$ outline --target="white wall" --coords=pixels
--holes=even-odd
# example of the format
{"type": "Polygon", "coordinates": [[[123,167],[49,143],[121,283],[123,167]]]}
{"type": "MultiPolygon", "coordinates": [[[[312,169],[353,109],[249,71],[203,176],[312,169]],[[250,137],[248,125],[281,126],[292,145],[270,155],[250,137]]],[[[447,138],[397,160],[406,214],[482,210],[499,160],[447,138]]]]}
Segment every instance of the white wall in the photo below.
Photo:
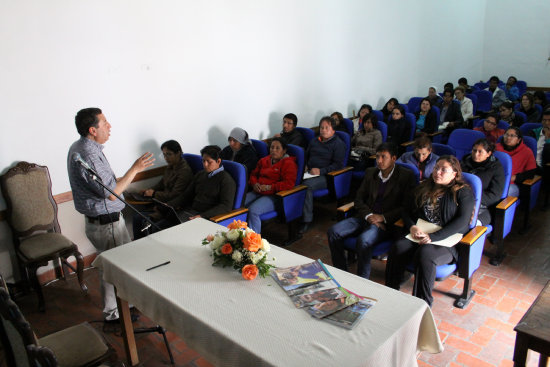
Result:
{"type": "Polygon", "coordinates": [[[487,0],[486,4],[485,31],[482,79],[486,81],[494,74],[505,80],[512,74],[520,80],[526,81],[529,86],[540,87],[550,87],[550,34],[548,24],[548,18],[550,14],[550,2],[546,0],[525,0],[520,2],[512,0],[487,0]]]}
{"type": "MultiPolygon", "coordinates": [[[[429,0],[407,2],[395,0],[381,2],[377,1],[281,0],[146,1],[0,0],[0,100],[3,107],[0,147],[0,171],[4,172],[17,161],[24,160],[49,166],[55,194],[70,190],[66,169],[66,154],[71,143],[78,138],[74,124],[74,115],[80,108],[94,106],[102,108],[113,127],[104,151],[119,177],[143,151],[159,152],[159,144],[170,138],[178,139],[186,152],[195,152],[208,143],[225,145],[228,132],[235,126],[246,128],[252,137],[265,138],[280,130],[282,114],[296,112],[301,126],[314,126],[320,117],[337,110],[348,116],[365,101],[380,109],[384,101],[393,96],[406,102],[410,96],[426,95],[429,84],[441,87],[448,80],[455,82],[462,75],[474,81],[482,76],[482,65],[485,1],[467,0],[456,2],[429,0]]],[[[60,220],[63,231],[76,229],[84,254],[93,251],[78,228],[83,227],[82,218],[63,204],[60,220]]],[[[0,256],[12,247],[7,241],[1,241],[0,256]]],[[[0,210],[6,207],[0,200],[0,210]]]]}

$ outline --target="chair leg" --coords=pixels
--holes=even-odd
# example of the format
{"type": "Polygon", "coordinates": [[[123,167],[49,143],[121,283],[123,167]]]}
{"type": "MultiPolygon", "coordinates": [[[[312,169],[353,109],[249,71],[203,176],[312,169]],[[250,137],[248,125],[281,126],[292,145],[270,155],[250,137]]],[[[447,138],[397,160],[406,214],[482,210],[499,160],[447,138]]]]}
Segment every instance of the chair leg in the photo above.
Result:
{"type": "Polygon", "coordinates": [[[38,267],[32,266],[28,268],[29,274],[29,279],[32,287],[33,287],[37,294],[38,298],[38,307],[40,312],[45,312],[45,302],[44,297],[41,286],[38,280],[37,273],[37,271],[38,267]]]}
{"type": "MultiPolygon", "coordinates": [[[[495,239],[495,244],[497,248],[496,254],[495,254],[490,258],[489,263],[494,266],[500,266],[506,256],[506,254],[504,251],[504,243],[503,239],[499,238],[495,239]]],[[[495,233],[494,236],[495,238],[499,236],[495,233]]]]}
{"type": "Polygon", "coordinates": [[[84,282],[83,277],[84,261],[83,256],[79,251],[75,252],[75,256],[77,264],[77,271],[76,271],[79,284],[82,290],[86,293],[87,293],[88,289],[86,284],[84,282]]]}
{"type": "Polygon", "coordinates": [[[464,281],[463,292],[459,298],[455,301],[454,306],[462,309],[466,307],[469,303],[475,294],[475,290],[471,290],[471,279],[469,278],[465,278],[464,281]]]}
{"type": "Polygon", "coordinates": [[[171,363],[173,365],[175,364],[172,352],[168,341],[166,335],[166,330],[162,327],[159,325],[156,326],[147,328],[138,328],[134,330],[134,334],[146,333],[157,332],[162,335],[168,352],[171,363]]]}

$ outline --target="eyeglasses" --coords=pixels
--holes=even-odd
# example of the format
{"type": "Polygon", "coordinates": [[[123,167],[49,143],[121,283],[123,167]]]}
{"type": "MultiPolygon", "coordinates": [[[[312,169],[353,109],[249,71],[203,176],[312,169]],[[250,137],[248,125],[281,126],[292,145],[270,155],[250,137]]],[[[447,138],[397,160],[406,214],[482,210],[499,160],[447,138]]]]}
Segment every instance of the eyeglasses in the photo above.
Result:
{"type": "Polygon", "coordinates": [[[434,169],[435,172],[441,172],[445,174],[453,172],[453,169],[451,168],[443,167],[439,166],[435,166],[434,169]]]}
{"type": "Polygon", "coordinates": [[[504,137],[509,138],[518,138],[518,135],[513,134],[509,134],[508,133],[504,134],[504,137]]]}

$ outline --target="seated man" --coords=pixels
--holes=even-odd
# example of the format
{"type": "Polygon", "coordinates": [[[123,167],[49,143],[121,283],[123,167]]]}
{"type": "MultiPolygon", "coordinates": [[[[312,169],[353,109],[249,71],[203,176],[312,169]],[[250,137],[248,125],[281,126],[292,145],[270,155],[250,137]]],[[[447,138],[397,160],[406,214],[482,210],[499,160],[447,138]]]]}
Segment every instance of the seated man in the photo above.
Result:
{"type": "Polygon", "coordinates": [[[301,132],[296,129],[298,119],[296,115],[292,113],[287,113],[283,118],[283,129],[281,133],[275,135],[274,137],[280,137],[285,139],[286,143],[295,145],[300,146],[305,149],[306,145],[306,142],[301,132]]]}
{"type": "Polygon", "coordinates": [[[380,242],[390,238],[391,233],[388,229],[400,216],[405,194],[411,191],[415,185],[415,178],[413,173],[408,169],[395,164],[397,157],[397,147],[392,143],[383,143],[377,148],[376,157],[377,167],[368,168],[360,187],[357,192],[355,200],[356,217],[348,218],[332,226],[327,232],[333,266],[347,271],[345,251],[343,243],[345,238],[351,236],[357,236],[356,248],[358,260],[357,269],[357,275],[369,279],[371,268],[370,262],[372,255],[373,246],[380,242]]]}
{"type": "Polygon", "coordinates": [[[537,173],[541,175],[546,179],[550,168],[546,166],[550,161],[550,110],[548,110],[543,112],[542,119],[542,127],[534,129],[528,133],[537,140],[537,153],[536,155],[537,173]]]}
{"type": "Polygon", "coordinates": [[[499,138],[504,135],[505,131],[502,129],[498,128],[498,115],[494,113],[491,113],[487,115],[482,126],[476,127],[472,130],[480,131],[485,134],[486,138],[493,143],[496,144],[499,138]]]}
{"type": "Polygon", "coordinates": [[[443,95],[443,102],[440,108],[440,121],[438,121],[439,125],[445,126],[445,133],[446,137],[445,142],[448,138],[448,135],[455,129],[463,127],[464,121],[462,114],[460,103],[453,101],[453,97],[454,93],[452,89],[445,89],[443,95]]]}
{"type": "Polygon", "coordinates": [[[172,225],[179,224],[180,222],[202,217],[206,219],[232,210],[235,197],[236,185],[231,175],[224,171],[220,156],[221,148],[214,145],[203,147],[201,153],[204,170],[197,172],[194,176],[192,181],[183,194],[169,201],[167,204],[177,210],[179,219],[172,216],[158,225],[162,228],[166,228],[172,225]]]}
{"type": "Polygon", "coordinates": [[[320,131],[320,136],[310,142],[306,151],[305,159],[306,163],[305,171],[314,177],[304,179],[303,184],[308,187],[303,210],[302,225],[299,230],[300,236],[307,231],[313,219],[313,191],[316,190],[327,188],[327,182],[326,173],[343,168],[347,146],[335,133],[336,122],[329,115],[321,118],[319,125],[320,131]]]}
{"type": "Polygon", "coordinates": [[[421,181],[430,177],[436,162],[439,156],[432,152],[432,143],[429,137],[425,136],[422,136],[414,140],[414,151],[405,153],[396,161],[399,162],[408,163],[417,167],[419,171],[421,181]]]}
{"type": "Polygon", "coordinates": [[[484,90],[490,91],[493,95],[493,100],[492,105],[493,111],[498,112],[499,108],[501,104],[507,101],[505,91],[497,87],[500,81],[498,77],[496,76],[492,76],[489,81],[489,87],[484,90]]]}

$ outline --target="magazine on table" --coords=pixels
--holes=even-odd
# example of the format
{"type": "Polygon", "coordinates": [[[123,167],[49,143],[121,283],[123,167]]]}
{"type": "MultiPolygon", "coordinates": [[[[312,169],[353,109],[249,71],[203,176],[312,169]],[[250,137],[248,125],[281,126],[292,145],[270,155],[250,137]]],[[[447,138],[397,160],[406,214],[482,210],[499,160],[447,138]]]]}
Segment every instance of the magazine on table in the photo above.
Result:
{"type": "Polygon", "coordinates": [[[328,280],[323,282],[315,283],[286,291],[287,295],[290,297],[294,296],[298,296],[315,292],[328,289],[337,288],[340,286],[336,281],[332,280],[328,280]]]}
{"type": "Polygon", "coordinates": [[[352,305],[334,313],[329,315],[321,320],[323,320],[332,324],[348,329],[353,329],[363,318],[366,313],[376,304],[377,300],[365,297],[364,297],[356,303],[352,305]]]}
{"type": "Polygon", "coordinates": [[[328,301],[346,297],[346,294],[343,289],[337,288],[330,289],[316,290],[304,293],[299,295],[291,296],[291,300],[297,308],[303,308],[301,307],[311,306],[328,301]]]}
{"type": "Polygon", "coordinates": [[[271,275],[280,286],[286,291],[292,290],[313,284],[332,279],[327,273],[321,264],[320,260],[310,263],[284,268],[277,268],[272,271],[271,275]]]}
{"type": "Polygon", "coordinates": [[[358,302],[360,299],[358,296],[342,288],[341,288],[346,295],[345,297],[332,300],[320,303],[317,304],[305,309],[308,313],[314,317],[319,318],[323,318],[334,313],[354,304],[358,302]]]}

